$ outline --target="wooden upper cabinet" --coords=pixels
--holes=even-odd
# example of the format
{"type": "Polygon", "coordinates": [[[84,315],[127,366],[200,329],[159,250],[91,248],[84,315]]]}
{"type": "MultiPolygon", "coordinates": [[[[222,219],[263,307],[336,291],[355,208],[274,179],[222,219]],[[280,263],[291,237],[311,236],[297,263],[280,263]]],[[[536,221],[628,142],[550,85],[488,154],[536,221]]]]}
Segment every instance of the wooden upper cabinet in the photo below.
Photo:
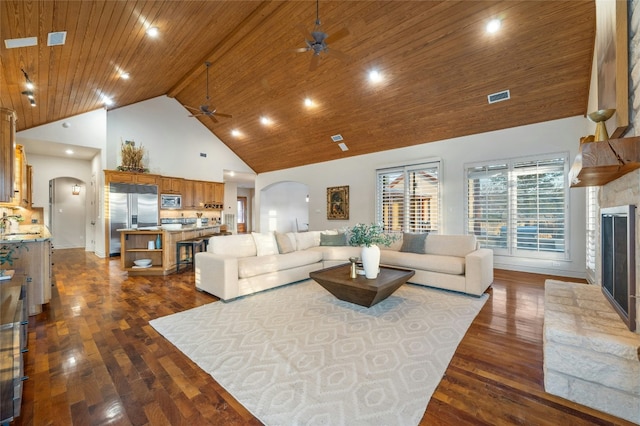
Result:
{"type": "Polygon", "coordinates": [[[194,207],[194,194],[193,189],[194,185],[194,181],[190,180],[184,180],[182,187],[182,205],[183,209],[188,209],[194,207]]]}
{"type": "Polygon", "coordinates": [[[219,204],[222,208],[224,201],[224,184],[222,183],[216,183],[215,186],[215,191],[213,201],[217,204],[219,204]]]}
{"type": "Polygon", "coordinates": [[[14,195],[15,177],[15,144],[16,116],[14,111],[2,107],[0,110],[0,167],[0,203],[6,203],[11,202],[14,195]]]}
{"type": "Polygon", "coordinates": [[[160,176],[160,192],[163,194],[181,194],[183,187],[183,179],[170,177],[160,176]]]}
{"type": "Polygon", "coordinates": [[[25,151],[23,145],[16,145],[15,154],[15,173],[14,196],[13,204],[23,207],[29,207],[30,197],[28,194],[27,163],[25,151]]]}
{"type": "Polygon", "coordinates": [[[193,208],[203,208],[205,201],[205,181],[194,181],[193,190],[193,208]]]}
{"type": "Polygon", "coordinates": [[[137,184],[158,185],[160,176],[159,175],[143,173],[127,172],[118,171],[110,170],[104,170],[105,176],[105,184],[109,185],[108,184],[112,182],[117,183],[133,183],[137,184]]]}

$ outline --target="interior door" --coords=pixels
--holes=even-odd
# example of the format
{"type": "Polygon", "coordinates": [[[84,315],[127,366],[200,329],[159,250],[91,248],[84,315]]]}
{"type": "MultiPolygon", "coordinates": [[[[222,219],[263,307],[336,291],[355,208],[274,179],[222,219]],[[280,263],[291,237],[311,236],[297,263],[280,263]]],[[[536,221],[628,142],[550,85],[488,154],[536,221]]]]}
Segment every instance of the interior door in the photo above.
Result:
{"type": "Polygon", "coordinates": [[[237,232],[239,234],[247,232],[247,197],[237,197],[237,211],[238,209],[237,232]]]}

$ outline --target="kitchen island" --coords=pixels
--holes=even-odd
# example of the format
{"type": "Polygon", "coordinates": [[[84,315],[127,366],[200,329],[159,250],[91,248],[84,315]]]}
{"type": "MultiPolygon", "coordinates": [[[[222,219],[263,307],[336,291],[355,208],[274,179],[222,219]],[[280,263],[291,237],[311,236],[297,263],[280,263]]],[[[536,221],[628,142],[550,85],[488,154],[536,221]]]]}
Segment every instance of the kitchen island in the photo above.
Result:
{"type": "Polygon", "coordinates": [[[176,242],[184,240],[210,236],[220,233],[220,225],[204,225],[200,227],[194,226],[184,226],[180,229],[174,230],[169,230],[158,227],[147,227],[143,229],[120,229],[121,237],[121,267],[130,275],[167,275],[175,272],[177,263],[176,254],[176,242]],[[151,265],[146,267],[135,266],[134,261],[140,259],[151,259],[151,265]],[[155,247],[159,236],[160,242],[160,248],[155,247]],[[149,247],[149,242],[153,242],[153,248],[149,247]]]}
{"type": "Polygon", "coordinates": [[[51,234],[46,226],[30,224],[31,225],[20,225],[17,231],[0,234],[0,247],[3,252],[14,249],[11,263],[7,262],[0,266],[1,269],[14,270],[16,274],[20,274],[26,276],[27,287],[28,315],[35,315],[41,313],[43,304],[49,303],[51,296],[51,234]]]}

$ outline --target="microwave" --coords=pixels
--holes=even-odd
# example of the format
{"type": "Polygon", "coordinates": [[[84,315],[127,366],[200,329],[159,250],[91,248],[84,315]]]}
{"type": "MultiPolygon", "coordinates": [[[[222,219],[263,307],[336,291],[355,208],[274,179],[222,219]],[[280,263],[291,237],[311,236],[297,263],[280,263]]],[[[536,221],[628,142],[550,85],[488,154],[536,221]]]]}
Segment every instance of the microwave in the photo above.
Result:
{"type": "Polygon", "coordinates": [[[181,195],[169,194],[161,194],[160,205],[161,209],[180,209],[182,206],[181,199],[181,195]]]}

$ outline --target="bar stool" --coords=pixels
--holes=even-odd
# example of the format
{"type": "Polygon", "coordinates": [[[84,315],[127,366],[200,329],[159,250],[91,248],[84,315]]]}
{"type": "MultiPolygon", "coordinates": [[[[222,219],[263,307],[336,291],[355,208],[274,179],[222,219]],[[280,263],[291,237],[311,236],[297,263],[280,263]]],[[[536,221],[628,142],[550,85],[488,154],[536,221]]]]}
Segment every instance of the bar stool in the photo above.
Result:
{"type": "Polygon", "coordinates": [[[180,266],[182,264],[192,264],[195,270],[195,258],[196,248],[198,252],[206,251],[207,239],[199,238],[191,238],[193,239],[182,240],[176,242],[176,272],[179,272],[180,266]],[[184,247],[187,256],[183,260],[181,257],[181,248],[184,247]]]}

